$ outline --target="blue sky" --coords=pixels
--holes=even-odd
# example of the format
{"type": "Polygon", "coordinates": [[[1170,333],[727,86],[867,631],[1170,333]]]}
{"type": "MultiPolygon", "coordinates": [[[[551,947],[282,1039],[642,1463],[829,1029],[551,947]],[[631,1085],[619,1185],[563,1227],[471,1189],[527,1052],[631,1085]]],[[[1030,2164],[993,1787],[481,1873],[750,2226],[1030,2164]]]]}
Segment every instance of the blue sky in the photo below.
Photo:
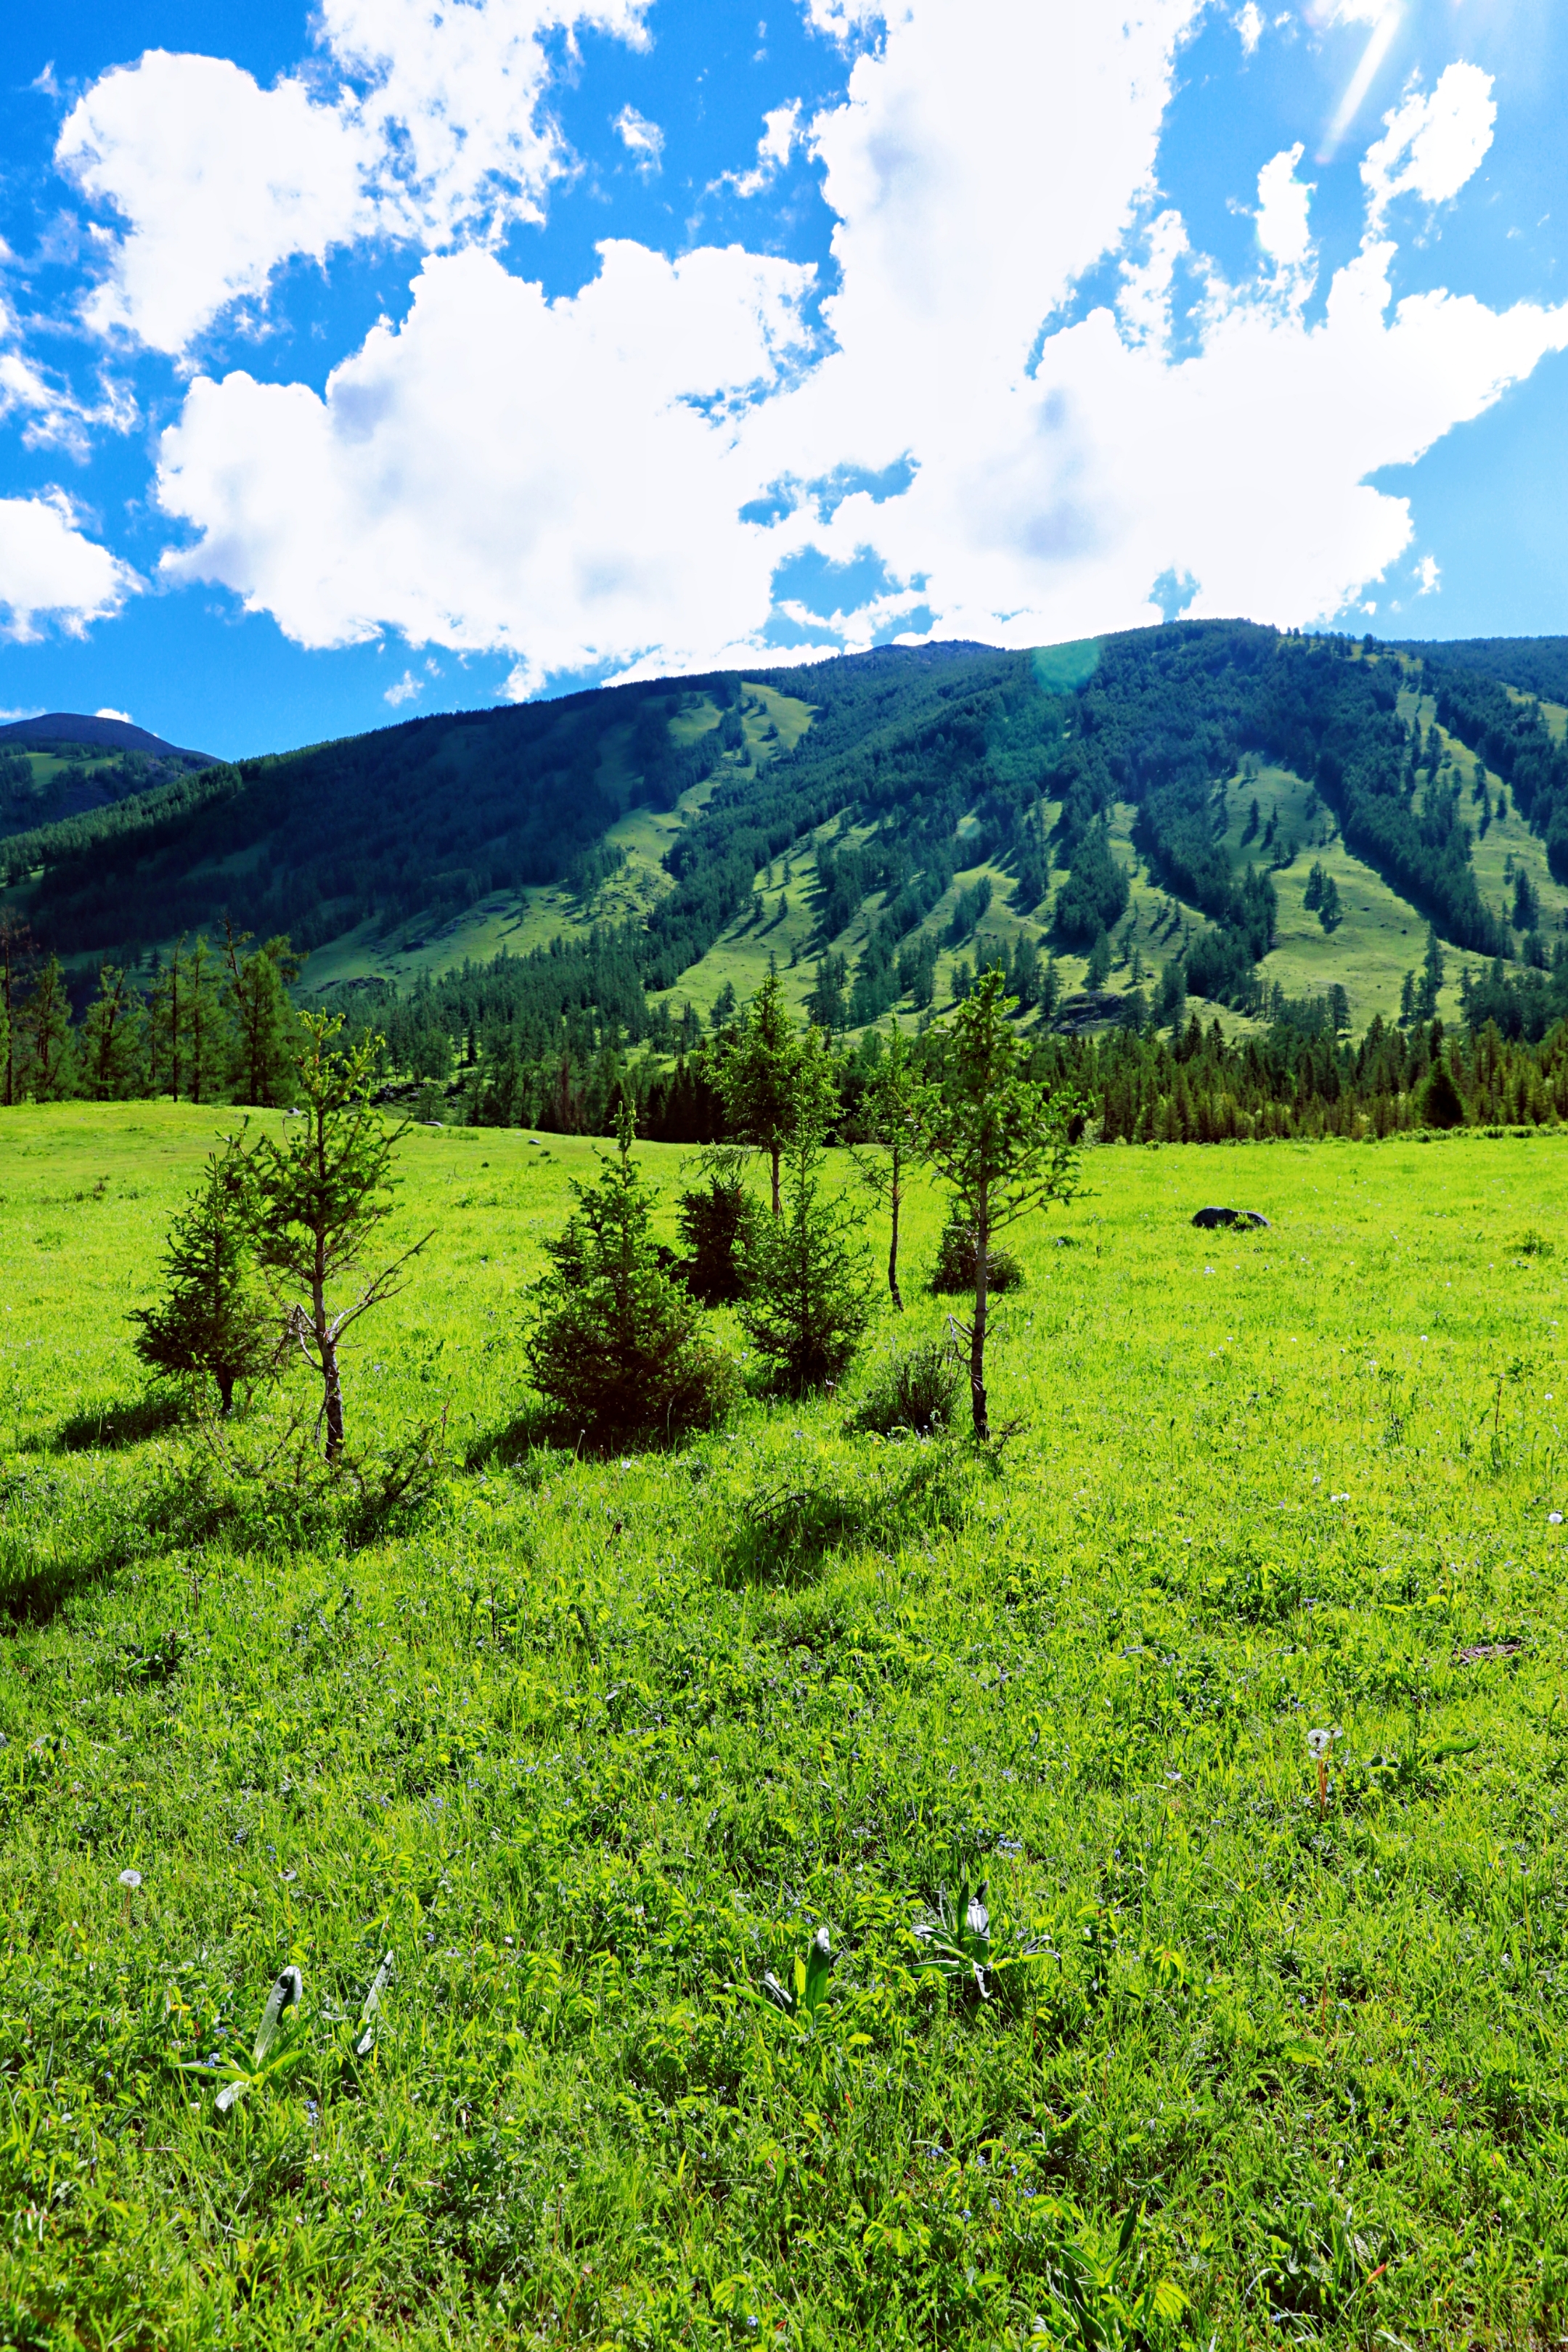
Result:
{"type": "Polygon", "coordinates": [[[1548,0],[323,0],[322,7],[167,0],[66,4],[0,19],[0,709],[118,709],[177,741],[233,755],[598,679],[784,659],[931,634],[1026,646],[1141,624],[1176,610],[1435,636],[1568,631],[1568,216],[1560,125],[1568,101],[1568,27],[1548,0]]]}

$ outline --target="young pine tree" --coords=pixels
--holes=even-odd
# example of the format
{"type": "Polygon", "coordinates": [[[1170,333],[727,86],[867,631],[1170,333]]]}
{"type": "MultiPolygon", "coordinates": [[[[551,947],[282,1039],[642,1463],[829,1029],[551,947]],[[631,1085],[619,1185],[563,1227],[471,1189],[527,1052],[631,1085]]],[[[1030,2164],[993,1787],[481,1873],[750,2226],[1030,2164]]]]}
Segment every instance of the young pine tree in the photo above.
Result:
{"type": "Polygon", "coordinates": [[[1077,1152],[1069,1139],[1069,1122],[1083,1108],[1075,1094],[1062,1088],[1050,1095],[1020,1073],[1021,1045],[1007,1017],[1012,1009],[997,971],[984,973],[947,1029],[939,1084],[925,1095],[920,1116],[922,1150],[951,1190],[955,1209],[975,1236],[974,1317],[970,1328],[970,1385],[974,1433],[982,1441],[989,1437],[985,1374],[989,1255],[994,1234],[1037,1205],[1071,1201],[1077,1192],[1077,1152]]]}
{"type": "Polygon", "coordinates": [[[663,1270],[650,1230],[652,1195],[632,1157],[635,1127],[630,1108],[623,1099],[616,1124],[616,1158],[601,1157],[602,1174],[592,1183],[574,1183],[578,1205],[562,1235],[546,1246],[552,1265],[531,1288],[528,1354],[536,1386],[579,1430],[601,1435],[684,1428],[710,1423],[722,1412],[734,1380],[728,1360],[700,1338],[702,1311],[686,1286],[663,1270]]]}
{"type": "Polygon", "coordinates": [[[142,1360],[160,1371],[193,1381],[215,1381],[225,1416],[231,1412],[236,1381],[263,1372],[273,1354],[277,1319],[257,1280],[249,1229],[249,1160],[238,1139],[230,1138],[222,1152],[210,1155],[203,1181],[173,1224],[165,1249],[166,1293],[156,1306],[133,1311],[132,1319],[142,1327],[133,1343],[142,1360]]]}
{"type": "Polygon", "coordinates": [[[22,1011],[34,959],[32,936],[26,926],[6,911],[0,908],[0,1103],[10,1108],[21,1099],[20,1071],[23,1056],[22,1011]]]}
{"type": "MultiPolygon", "coordinates": [[[[719,1061],[717,1077],[728,1125],[735,1139],[767,1153],[770,1162],[772,1206],[775,1218],[781,1213],[780,1168],[784,1150],[794,1136],[802,1113],[814,1115],[802,1087],[806,1066],[802,1037],[791,1018],[776,968],[771,968],[751,1003],[734,1038],[719,1061]]],[[[812,1086],[820,1078],[820,1062],[812,1061],[812,1086]]]]}
{"type": "Polygon", "coordinates": [[[762,1221],[745,1257],[746,1297],[740,1309],[742,1326],[783,1387],[796,1394],[838,1378],[870,1321],[874,1284],[868,1256],[859,1238],[860,1214],[847,1202],[829,1199],[824,1189],[826,1107],[833,1094],[831,1061],[825,1042],[813,1031],[802,1041],[795,1106],[784,1148],[784,1199],[780,1215],[762,1221]]]}
{"type": "Polygon", "coordinates": [[[293,950],[287,937],[274,937],[247,954],[243,953],[251,935],[236,932],[226,919],[224,961],[226,975],[225,1001],[231,1024],[232,1085],[237,1100],[260,1107],[276,1107],[291,1100],[297,1024],[287,989],[299,976],[305,958],[293,950]]]}
{"type": "Polygon", "coordinates": [[[898,1277],[900,1217],[911,1165],[918,1154],[917,1127],[923,1086],[917,1073],[910,1042],[895,1025],[861,1099],[860,1124],[867,1148],[856,1149],[853,1155],[861,1179],[878,1199],[886,1202],[889,1213],[889,1288],[895,1309],[901,1313],[903,1306],[898,1277]]]}
{"type": "Polygon", "coordinates": [[[65,978],[58,958],[51,955],[44,964],[21,1018],[20,1092],[40,1102],[68,1099],[77,1092],[77,1054],[65,978]]]}
{"type": "Polygon", "coordinates": [[[98,994],[85,1013],[79,1043],[82,1087],[90,1099],[104,1101],[122,1099],[141,1094],[146,1082],[143,1044],[145,1011],[141,999],[121,970],[107,964],[100,968],[98,994]]]}
{"type": "Polygon", "coordinates": [[[261,1266],[300,1294],[289,1318],[303,1352],[320,1374],[324,1391],[320,1419],[328,1462],[338,1459],[345,1439],[339,1347],[343,1333],[370,1309],[403,1287],[403,1270],[433,1237],[429,1233],[359,1286],[347,1304],[334,1307],[331,1297],[346,1276],[356,1274],[376,1234],[393,1212],[393,1154],[408,1121],[387,1132],[372,1100],[381,1039],[372,1036],[347,1052],[334,1045],[343,1018],[315,1012],[302,1016],[292,1085],[302,1110],[289,1120],[280,1144],[265,1138],[250,1156],[252,1215],[257,1255],[261,1266]]]}

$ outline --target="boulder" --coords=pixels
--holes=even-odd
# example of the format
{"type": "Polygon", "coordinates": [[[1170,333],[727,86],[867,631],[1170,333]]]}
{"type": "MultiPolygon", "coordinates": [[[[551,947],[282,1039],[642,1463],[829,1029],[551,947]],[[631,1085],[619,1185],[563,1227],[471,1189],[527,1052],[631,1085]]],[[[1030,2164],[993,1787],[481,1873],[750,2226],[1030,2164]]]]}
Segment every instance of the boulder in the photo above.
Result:
{"type": "Polygon", "coordinates": [[[1249,1211],[1237,1213],[1237,1222],[1257,1228],[1271,1229],[1271,1221],[1260,1213],[1249,1211]]]}
{"type": "Polygon", "coordinates": [[[1195,1213],[1191,1221],[1194,1227],[1205,1230],[1230,1225],[1237,1222],[1237,1213],[1228,1207],[1206,1206],[1195,1213]]]}

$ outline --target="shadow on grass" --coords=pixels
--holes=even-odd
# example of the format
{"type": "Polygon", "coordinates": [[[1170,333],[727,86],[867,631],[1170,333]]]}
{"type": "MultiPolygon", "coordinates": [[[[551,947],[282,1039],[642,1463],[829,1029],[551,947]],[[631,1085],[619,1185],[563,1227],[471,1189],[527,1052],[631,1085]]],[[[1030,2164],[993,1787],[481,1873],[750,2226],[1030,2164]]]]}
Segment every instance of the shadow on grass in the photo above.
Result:
{"type": "Polygon", "coordinates": [[[969,1506],[969,1463],[952,1442],[938,1439],[887,1447],[882,1461],[869,1468],[835,1466],[754,1487],[732,1498],[732,1530],[719,1559],[720,1580],[729,1586],[772,1585],[793,1589],[814,1580],[832,1553],[868,1548],[890,1549],[960,1525],[969,1506]]]}
{"type": "Polygon", "coordinates": [[[538,1402],[526,1407],[502,1426],[478,1433],[464,1450],[463,1467],[469,1472],[509,1470],[537,1481],[562,1465],[563,1456],[592,1462],[629,1455],[683,1452],[697,1438],[712,1433],[709,1429],[679,1423],[668,1431],[658,1428],[619,1429],[585,1427],[538,1402]]]}
{"type": "Polygon", "coordinates": [[[74,1413],[50,1433],[37,1438],[23,1451],[68,1453],[122,1449],[167,1433],[190,1417],[187,1402],[177,1393],[156,1392],[132,1401],[123,1401],[74,1413]]]}

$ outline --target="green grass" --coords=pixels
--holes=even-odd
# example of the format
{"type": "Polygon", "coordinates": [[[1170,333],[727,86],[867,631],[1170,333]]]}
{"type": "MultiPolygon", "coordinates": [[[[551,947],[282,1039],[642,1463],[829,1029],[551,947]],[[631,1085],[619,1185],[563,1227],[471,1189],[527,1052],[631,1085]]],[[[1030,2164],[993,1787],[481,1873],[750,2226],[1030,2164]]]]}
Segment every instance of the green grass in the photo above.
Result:
{"type": "MultiPolygon", "coordinates": [[[[0,2329],[63,2346],[969,2346],[1142,2339],[1113,2314],[1165,2283],[1151,2345],[1521,2346],[1561,2337],[1568,2293],[1568,1717],[1563,1716],[1563,1328],[1568,1155],[1551,1139],[1090,1153],[1091,1197],[1016,1236],[1027,1278],[997,1332],[992,1413],[1020,1426],[994,1454],[845,1435],[853,1393],[800,1407],[751,1403],[710,1439],[605,1459],[530,1443],[519,1299],[592,1148],[498,1132],[409,1136],[399,1229],[441,1228],[406,1294],[364,1324],[347,1364],[350,1442],[389,1444],[447,1411],[447,1468],[419,1515],[354,1544],[345,1517],[210,1470],[196,1433],[150,1425],[124,1321],[220,1117],[179,1106],[9,1112],[0,1126],[0,1879],[5,1908],[0,2329]],[[1024,1958],[985,2004],[921,1962],[914,1926],[987,1876],[994,1945],[1024,1958]],[[284,1965],[305,1983],[280,2071],[220,2117],[210,2076],[172,2063],[248,2047],[284,1965]],[[837,1960],[825,2000],[791,2021],[748,1999],[826,1926],[837,1960]],[[1265,1233],[1194,1233],[1190,1213],[1211,1199],[1264,1211],[1265,1233]],[[361,2004],[384,1952],[395,1956],[374,2048],[353,2058],[361,2004]],[[1307,1731],[1340,1727],[1322,1812],[1307,1731]],[[1068,2330],[1072,2275],[1103,2336],[1068,2330]]],[[[936,1335],[942,1310],[920,1290],[942,1211],[923,1196],[910,1213],[903,1338],[936,1335]]],[[[681,1157],[648,1149],[668,1213],[681,1157]]]]}

